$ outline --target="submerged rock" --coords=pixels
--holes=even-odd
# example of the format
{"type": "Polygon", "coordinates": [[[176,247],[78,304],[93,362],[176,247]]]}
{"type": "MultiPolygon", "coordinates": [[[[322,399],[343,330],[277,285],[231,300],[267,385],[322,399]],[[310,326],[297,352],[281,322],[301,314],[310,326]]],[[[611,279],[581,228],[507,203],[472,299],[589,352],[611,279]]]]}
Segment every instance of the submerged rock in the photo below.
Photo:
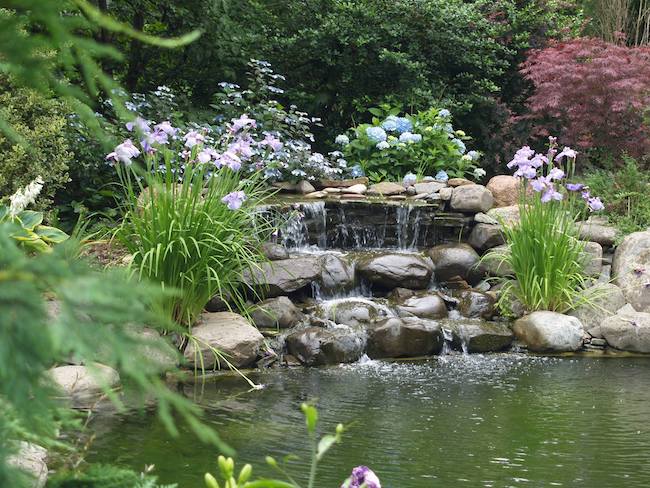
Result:
{"type": "Polygon", "coordinates": [[[244,282],[259,291],[259,293],[267,297],[275,297],[288,294],[309,286],[320,277],[321,271],[321,262],[317,257],[311,256],[306,257],[298,257],[290,259],[261,264],[259,269],[244,274],[244,282]]]}
{"type": "Polygon", "coordinates": [[[413,316],[430,319],[437,319],[447,317],[448,313],[445,302],[439,295],[434,293],[435,294],[430,294],[410,297],[405,299],[397,308],[400,316],[404,317],[413,316]]]}
{"type": "Polygon", "coordinates": [[[531,351],[542,352],[553,352],[576,351],[582,347],[584,330],[580,321],[574,317],[550,311],[536,311],[515,321],[513,331],[519,340],[528,346],[531,351]]]}
{"type": "Polygon", "coordinates": [[[302,364],[310,366],[356,362],[363,354],[365,343],[364,338],[350,330],[342,329],[325,329],[318,327],[308,327],[308,328],[296,331],[286,337],[286,343],[289,353],[299,359],[302,364]]]}
{"type": "Polygon", "coordinates": [[[627,313],[618,314],[605,318],[600,325],[600,332],[609,345],[617,349],[627,351],[643,353],[650,353],[650,313],[638,312],[625,312],[627,313]]]}
{"type": "Polygon", "coordinates": [[[203,313],[198,324],[190,330],[194,340],[190,340],[185,349],[184,355],[190,365],[194,367],[209,369],[218,368],[228,368],[223,359],[215,356],[213,349],[224,355],[229,363],[238,368],[249,366],[255,363],[258,356],[264,340],[262,334],[243,317],[237,314],[229,312],[203,313]]]}
{"type": "Polygon", "coordinates": [[[433,247],[427,252],[433,261],[435,272],[434,276],[438,282],[446,282],[451,278],[457,276],[471,283],[475,283],[479,281],[479,274],[475,268],[480,259],[478,254],[470,245],[463,243],[454,243],[452,244],[444,244],[433,247]]]}
{"type": "Polygon", "coordinates": [[[616,250],[612,267],[612,273],[614,277],[614,283],[620,287],[626,299],[637,311],[650,312],[650,231],[632,233],[626,237],[616,250]]]}
{"type": "Polygon", "coordinates": [[[288,297],[282,296],[265,300],[257,304],[251,313],[251,318],[255,326],[259,328],[267,328],[271,327],[288,328],[295,326],[303,320],[304,316],[288,297]]]}
{"type": "Polygon", "coordinates": [[[359,261],[357,265],[357,269],[364,278],[371,283],[385,289],[392,289],[398,287],[414,289],[422,289],[427,287],[431,279],[433,268],[430,261],[420,256],[412,254],[400,254],[394,253],[368,257],[359,261]]]}
{"type": "Polygon", "coordinates": [[[118,372],[111,367],[97,363],[88,366],[76,365],[59,366],[49,370],[49,375],[59,389],[71,403],[74,408],[86,409],[91,408],[105,396],[104,388],[114,389],[120,386],[120,378],[118,372]]]}
{"type": "Polygon", "coordinates": [[[411,318],[390,318],[376,323],[368,327],[368,335],[367,354],[372,358],[399,357],[413,357],[436,354],[441,351],[443,343],[442,331],[439,324],[433,321],[413,317],[411,318]]]}
{"type": "Polygon", "coordinates": [[[447,321],[443,327],[449,328],[452,332],[452,347],[457,350],[463,350],[470,353],[475,353],[496,352],[508,349],[512,344],[514,337],[512,330],[506,325],[502,323],[481,321],[482,320],[469,320],[467,321],[447,321]]]}
{"type": "Polygon", "coordinates": [[[463,212],[485,212],[492,208],[494,201],[493,197],[490,191],[481,185],[470,184],[455,187],[453,191],[450,203],[452,210],[463,212]]]}

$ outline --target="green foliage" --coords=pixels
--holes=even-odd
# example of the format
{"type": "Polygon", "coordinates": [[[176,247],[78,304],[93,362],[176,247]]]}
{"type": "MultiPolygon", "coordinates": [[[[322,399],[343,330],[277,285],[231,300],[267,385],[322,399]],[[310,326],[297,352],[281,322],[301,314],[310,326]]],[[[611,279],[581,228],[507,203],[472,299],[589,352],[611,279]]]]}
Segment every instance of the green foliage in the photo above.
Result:
{"type": "Polygon", "coordinates": [[[37,209],[47,209],[56,191],[64,187],[68,179],[68,168],[73,156],[64,134],[68,109],[65,103],[31,89],[21,87],[0,72],[0,119],[11,126],[13,131],[18,134],[25,144],[18,144],[0,130],[0,196],[8,196],[40,177],[44,180],[45,186],[36,204],[37,209]]]}
{"type": "Polygon", "coordinates": [[[271,231],[256,222],[255,207],[264,196],[254,174],[247,180],[240,180],[240,174],[225,166],[215,171],[215,164],[200,164],[196,158],[205,146],[200,142],[188,152],[186,161],[176,159],[181,149],[159,146],[155,154],[145,156],[144,170],[136,164],[124,165],[118,163],[117,169],[126,194],[123,210],[123,221],[115,235],[133,256],[132,271],[141,279],[146,278],[160,284],[165,289],[171,288],[179,291],[179,295],[166,297],[162,304],[166,315],[177,322],[188,326],[192,325],[212,297],[218,295],[234,302],[244,308],[244,298],[239,288],[243,273],[254,269],[257,263],[264,259],[259,246],[271,231]],[[229,194],[245,191],[246,203],[239,209],[230,209],[224,200],[229,194]]]}
{"type": "Polygon", "coordinates": [[[164,487],[156,483],[155,477],[149,476],[142,473],[136,473],[130,470],[114,466],[97,464],[98,465],[90,465],[87,469],[77,472],[58,472],[52,477],[48,479],[47,488],[175,488],[177,485],[171,485],[164,487]]]}
{"type": "Polygon", "coordinates": [[[597,170],[585,175],[585,182],[593,192],[602,196],[605,203],[605,214],[611,223],[621,231],[621,238],[628,233],[645,230],[650,226],[650,199],[648,199],[648,192],[650,188],[650,173],[640,168],[636,160],[629,157],[624,157],[625,166],[614,171],[608,170],[597,170]]]}
{"type": "Polygon", "coordinates": [[[23,248],[31,252],[49,252],[52,245],[61,243],[68,239],[69,236],[59,229],[49,226],[43,225],[43,214],[39,212],[24,210],[14,216],[11,215],[9,207],[0,205],[0,224],[7,222],[11,222],[15,224],[14,229],[10,234],[23,248]]]}
{"type": "MultiPolygon", "coordinates": [[[[160,290],[145,283],[137,284],[127,280],[124,272],[120,270],[102,273],[95,272],[74,257],[78,253],[71,241],[55,248],[52,252],[29,257],[9,235],[17,230],[13,224],[0,224],[0,316],[0,396],[1,400],[0,419],[0,486],[23,487],[16,470],[7,467],[6,458],[17,446],[11,441],[25,439],[49,447],[56,444],[61,424],[69,425],[75,417],[66,406],[53,398],[54,387],[48,379],[47,370],[58,364],[65,364],[72,358],[87,365],[98,359],[117,370],[123,382],[133,384],[141,395],[142,403],[146,397],[157,399],[160,418],[171,433],[176,434],[175,422],[179,419],[186,421],[201,440],[223,447],[215,433],[199,421],[200,410],[196,405],[168,389],[159,375],[161,371],[144,356],[143,346],[159,348],[161,344],[140,339],[133,333],[145,325],[165,329],[174,327],[153,311],[161,297],[160,290]],[[45,296],[56,300],[59,313],[49,316],[45,296]]],[[[113,392],[105,391],[109,398],[121,407],[119,399],[113,392]]]]}
{"type": "Polygon", "coordinates": [[[402,117],[397,117],[400,111],[387,105],[368,109],[373,114],[372,123],[360,125],[350,131],[352,136],[349,144],[344,144],[343,151],[345,156],[351,164],[359,163],[372,181],[388,180],[399,181],[408,173],[415,173],[419,176],[434,176],[440,171],[445,171],[449,177],[470,177],[477,168],[477,161],[481,155],[475,151],[466,154],[465,141],[469,139],[462,130],[455,131],[450,123],[451,115],[447,110],[431,109],[402,117]],[[372,131],[379,131],[382,141],[379,141],[372,131]]]}

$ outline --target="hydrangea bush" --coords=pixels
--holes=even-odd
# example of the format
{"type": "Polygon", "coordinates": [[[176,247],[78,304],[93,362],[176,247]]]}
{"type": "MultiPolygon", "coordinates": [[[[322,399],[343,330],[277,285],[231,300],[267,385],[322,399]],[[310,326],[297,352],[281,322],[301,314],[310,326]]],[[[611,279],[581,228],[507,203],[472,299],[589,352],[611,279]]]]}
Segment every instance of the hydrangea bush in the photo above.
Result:
{"type": "Polygon", "coordinates": [[[336,136],[335,143],[340,146],[346,160],[359,165],[371,180],[376,181],[388,179],[396,181],[409,174],[415,173],[418,177],[438,175],[442,178],[449,177],[471,177],[478,179],[486,173],[479,167],[480,152],[467,150],[466,143],[470,138],[461,130],[454,130],[451,123],[452,115],[448,110],[434,108],[411,115],[399,115],[399,109],[384,106],[370,109],[373,116],[371,123],[358,125],[347,133],[336,136]]]}

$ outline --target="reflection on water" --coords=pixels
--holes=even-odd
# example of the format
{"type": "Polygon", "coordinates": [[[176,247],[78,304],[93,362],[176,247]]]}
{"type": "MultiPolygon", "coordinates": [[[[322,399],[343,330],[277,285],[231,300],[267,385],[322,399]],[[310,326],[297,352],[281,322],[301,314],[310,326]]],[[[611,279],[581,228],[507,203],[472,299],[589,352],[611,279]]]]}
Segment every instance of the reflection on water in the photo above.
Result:
{"type": "MultiPolygon", "coordinates": [[[[216,426],[224,440],[238,451],[238,462],[253,462],[258,474],[270,474],[262,463],[265,455],[299,454],[302,458],[291,465],[303,473],[308,462],[302,417],[298,407],[300,402],[316,398],[324,431],[332,431],[338,421],[350,425],[343,444],[334,448],[322,465],[318,488],[337,488],[353,466],[366,463],[378,474],[386,488],[429,487],[548,487],[553,486],[597,488],[650,487],[650,359],[545,358],[508,354],[500,355],[453,355],[424,361],[384,362],[364,360],[357,364],[321,369],[274,370],[255,375],[255,380],[266,385],[263,390],[249,391],[242,381],[226,377],[204,386],[185,386],[186,392],[206,407],[208,421],[216,426]]],[[[155,464],[162,482],[178,482],[180,488],[201,488],[203,472],[215,469],[216,452],[200,444],[185,431],[179,439],[170,439],[152,415],[102,418],[94,424],[99,434],[88,460],[112,462],[140,469],[146,464],[155,464]]]]}

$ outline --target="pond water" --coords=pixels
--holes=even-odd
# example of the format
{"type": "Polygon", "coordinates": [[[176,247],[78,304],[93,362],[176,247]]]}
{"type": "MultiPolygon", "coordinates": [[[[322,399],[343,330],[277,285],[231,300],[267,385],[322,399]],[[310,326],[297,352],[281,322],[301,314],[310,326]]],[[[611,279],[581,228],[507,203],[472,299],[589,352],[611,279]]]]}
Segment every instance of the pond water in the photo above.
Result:
{"type": "MultiPolygon", "coordinates": [[[[228,377],[203,385],[184,386],[185,390],[207,409],[207,420],[218,429],[224,441],[237,450],[237,463],[251,462],[258,474],[270,474],[263,461],[266,454],[279,458],[292,452],[301,458],[291,463],[292,472],[305,473],[308,455],[299,403],[315,399],[320,410],[321,430],[331,432],[338,421],[350,425],[342,444],[332,449],[321,466],[318,488],[337,488],[353,466],[367,463],[379,476],[385,488],[432,487],[650,487],[650,358],[546,358],[512,354],[497,355],[449,355],[422,361],[383,362],[367,361],[352,365],[315,369],[281,369],[253,374],[252,379],[265,385],[265,389],[249,391],[243,381],[228,377]]],[[[153,414],[100,418],[93,424],[98,434],[89,454],[89,461],[109,462],[141,470],[145,464],[155,464],[161,482],[178,482],[180,488],[200,488],[205,470],[216,472],[216,451],[202,445],[184,430],[179,438],[171,440],[153,414]]]]}

